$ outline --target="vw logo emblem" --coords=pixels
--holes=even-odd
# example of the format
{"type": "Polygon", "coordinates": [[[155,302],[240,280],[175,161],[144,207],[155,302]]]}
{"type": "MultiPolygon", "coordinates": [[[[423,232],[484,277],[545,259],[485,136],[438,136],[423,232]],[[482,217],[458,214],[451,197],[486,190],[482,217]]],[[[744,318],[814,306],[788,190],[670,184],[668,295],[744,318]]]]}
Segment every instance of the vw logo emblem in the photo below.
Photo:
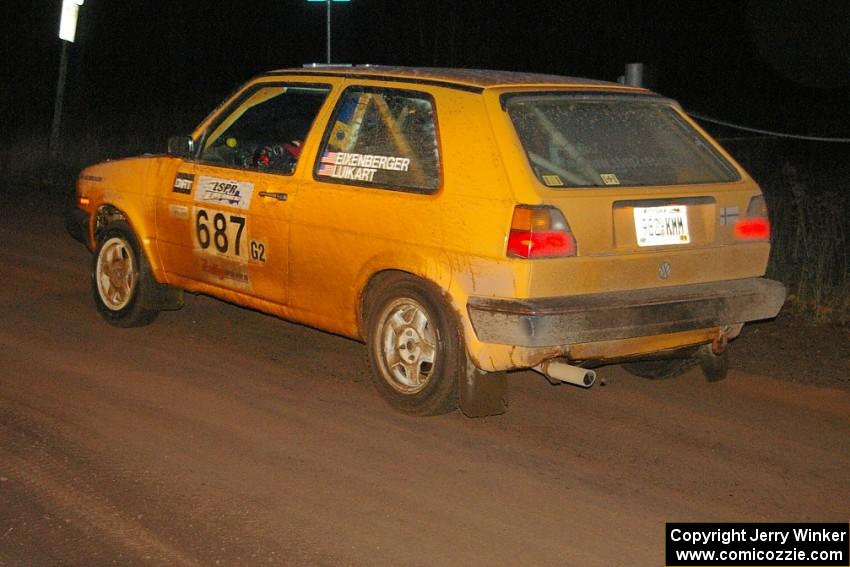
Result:
{"type": "Polygon", "coordinates": [[[658,267],[657,274],[660,279],[665,280],[669,278],[671,274],[672,270],[672,264],[668,261],[662,261],[658,267]]]}

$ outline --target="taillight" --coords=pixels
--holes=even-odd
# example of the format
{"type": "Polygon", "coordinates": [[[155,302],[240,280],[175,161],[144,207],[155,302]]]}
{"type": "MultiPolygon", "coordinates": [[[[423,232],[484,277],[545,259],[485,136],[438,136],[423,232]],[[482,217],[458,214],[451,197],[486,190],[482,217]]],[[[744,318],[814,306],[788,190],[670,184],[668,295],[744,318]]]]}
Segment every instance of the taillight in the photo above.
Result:
{"type": "Polygon", "coordinates": [[[508,239],[507,255],[512,257],[527,258],[544,258],[576,256],[577,246],[568,224],[562,213],[558,209],[547,206],[531,206],[521,205],[515,207],[508,239]]]}
{"type": "Polygon", "coordinates": [[[763,196],[756,196],[751,199],[745,216],[736,222],[734,230],[736,238],[740,240],[753,241],[766,241],[770,239],[770,225],[766,203],[763,196]]]}

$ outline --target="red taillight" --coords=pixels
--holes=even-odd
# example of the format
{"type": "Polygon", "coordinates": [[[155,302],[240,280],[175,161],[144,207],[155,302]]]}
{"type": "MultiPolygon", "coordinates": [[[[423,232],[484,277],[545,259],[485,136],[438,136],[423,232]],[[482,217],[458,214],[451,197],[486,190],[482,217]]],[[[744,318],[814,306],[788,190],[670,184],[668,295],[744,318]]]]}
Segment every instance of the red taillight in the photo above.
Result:
{"type": "Polygon", "coordinates": [[[768,240],[770,237],[770,224],[768,219],[764,218],[746,218],[738,221],[735,226],[735,234],[738,239],[743,240],[768,240]]]}
{"type": "Polygon", "coordinates": [[[576,242],[565,219],[559,210],[548,206],[517,206],[514,211],[511,227],[508,239],[507,252],[508,256],[523,258],[543,258],[575,256],[577,251],[576,242]]]}
{"type": "Polygon", "coordinates": [[[745,217],[737,221],[734,229],[735,235],[738,240],[754,241],[766,241],[770,239],[770,224],[765,200],[763,196],[756,196],[751,199],[745,217]]]}

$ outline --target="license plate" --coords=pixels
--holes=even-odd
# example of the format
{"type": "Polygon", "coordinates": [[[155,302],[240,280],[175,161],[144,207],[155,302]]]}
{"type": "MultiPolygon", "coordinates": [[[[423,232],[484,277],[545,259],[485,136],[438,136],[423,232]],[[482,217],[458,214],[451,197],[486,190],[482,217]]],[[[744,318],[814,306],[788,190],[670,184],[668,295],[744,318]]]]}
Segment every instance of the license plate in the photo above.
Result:
{"type": "Polygon", "coordinates": [[[686,244],[690,242],[688,226],[687,206],[663,206],[659,207],[634,207],[634,216],[637,244],[642,247],[651,246],[686,244]]]}

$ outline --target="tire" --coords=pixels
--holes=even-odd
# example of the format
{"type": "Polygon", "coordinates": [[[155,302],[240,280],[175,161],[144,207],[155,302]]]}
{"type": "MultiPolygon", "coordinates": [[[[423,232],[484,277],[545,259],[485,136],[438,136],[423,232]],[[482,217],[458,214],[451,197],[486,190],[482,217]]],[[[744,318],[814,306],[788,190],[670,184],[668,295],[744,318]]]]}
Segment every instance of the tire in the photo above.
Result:
{"type": "Polygon", "coordinates": [[[626,363],[622,365],[626,371],[636,376],[643,378],[657,380],[662,380],[674,378],[682,374],[698,362],[692,358],[667,358],[669,359],[648,360],[626,363]]]}
{"type": "Polygon", "coordinates": [[[93,256],[91,280],[94,300],[99,313],[110,325],[123,328],[144,326],[152,322],[158,315],[158,310],[148,308],[156,288],[149,265],[130,226],[126,223],[120,221],[111,224],[98,235],[98,242],[93,256]]]}
{"type": "Polygon", "coordinates": [[[402,274],[394,274],[383,278],[369,295],[366,306],[367,342],[373,382],[380,394],[395,408],[407,414],[421,416],[449,413],[458,408],[458,376],[461,369],[466,370],[467,356],[457,324],[453,316],[438,293],[427,282],[402,274]]]}

